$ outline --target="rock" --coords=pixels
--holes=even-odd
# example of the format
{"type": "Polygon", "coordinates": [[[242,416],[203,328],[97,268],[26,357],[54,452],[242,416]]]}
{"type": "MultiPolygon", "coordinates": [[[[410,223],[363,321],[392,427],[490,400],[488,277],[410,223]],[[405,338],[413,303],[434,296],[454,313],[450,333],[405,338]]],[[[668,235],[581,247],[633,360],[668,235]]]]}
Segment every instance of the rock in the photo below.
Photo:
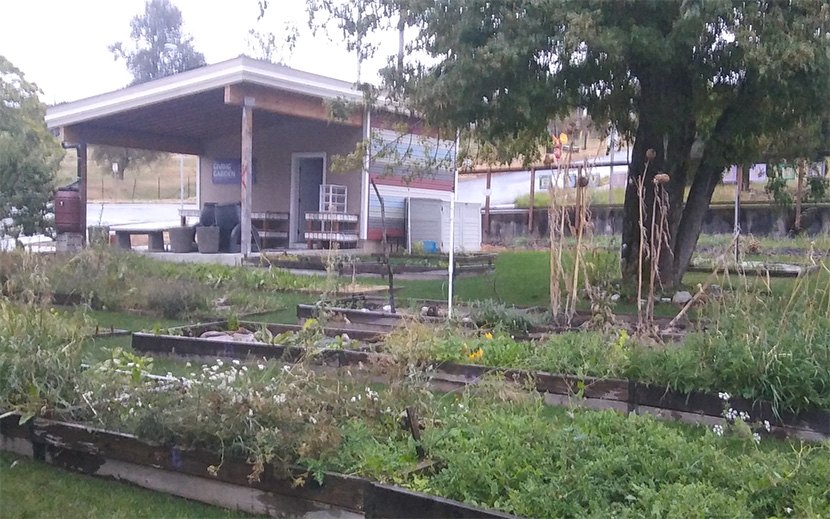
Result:
{"type": "Polygon", "coordinates": [[[619,301],[620,297],[620,295],[618,294],[613,294],[610,298],[610,299],[612,302],[616,302],[619,301]]]}
{"type": "Polygon", "coordinates": [[[391,305],[387,304],[382,307],[383,312],[389,313],[393,310],[392,309],[391,305]]]}
{"type": "Polygon", "coordinates": [[[684,305],[688,303],[692,299],[692,295],[687,291],[679,291],[674,294],[671,300],[672,303],[676,305],[684,305]]]}
{"type": "Polygon", "coordinates": [[[420,315],[423,317],[428,316],[429,310],[430,310],[429,307],[425,306],[423,306],[420,311],[420,315]]]}
{"type": "Polygon", "coordinates": [[[203,338],[208,339],[206,338],[220,337],[227,338],[228,334],[224,331],[207,331],[200,335],[200,338],[203,338]]]}

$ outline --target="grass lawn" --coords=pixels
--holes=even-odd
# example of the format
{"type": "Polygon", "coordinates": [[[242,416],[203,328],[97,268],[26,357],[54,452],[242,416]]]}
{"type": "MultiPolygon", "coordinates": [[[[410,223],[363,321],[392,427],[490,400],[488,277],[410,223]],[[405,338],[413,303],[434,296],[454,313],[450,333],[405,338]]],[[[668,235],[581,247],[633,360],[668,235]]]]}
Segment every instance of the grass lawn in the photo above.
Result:
{"type": "Polygon", "coordinates": [[[126,484],[65,471],[23,457],[2,453],[0,457],[0,515],[3,519],[48,518],[96,519],[105,518],[115,519],[138,518],[156,519],[161,518],[234,518],[253,517],[238,511],[233,511],[207,505],[126,484]]]}

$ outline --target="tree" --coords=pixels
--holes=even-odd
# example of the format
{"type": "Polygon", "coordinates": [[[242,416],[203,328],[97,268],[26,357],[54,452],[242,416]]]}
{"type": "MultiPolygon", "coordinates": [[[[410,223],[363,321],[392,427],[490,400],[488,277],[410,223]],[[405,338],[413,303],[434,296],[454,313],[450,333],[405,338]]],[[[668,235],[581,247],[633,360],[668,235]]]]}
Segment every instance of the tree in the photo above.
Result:
{"type": "Polygon", "coordinates": [[[23,73],[0,54],[0,235],[30,235],[49,230],[48,203],[53,197],[53,179],[64,153],[57,139],[48,132],[44,120],[46,106],[37,98],[40,91],[35,84],[27,81],[23,73]]]}
{"type": "MultiPolygon", "coordinates": [[[[183,19],[181,11],[168,0],[149,0],[145,5],[144,13],[134,16],[130,23],[133,46],[132,50],[126,50],[122,42],[116,42],[108,47],[116,59],[124,59],[128,69],[134,77],[131,86],[204,66],[206,62],[203,54],[195,50],[192,36],[184,33],[182,29],[183,19]]],[[[103,145],[94,147],[92,159],[104,168],[109,168],[114,163],[118,163],[118,170],[113,173],[116,180],[123,180],[125,172],[129,166],[149,165],[163,157],[165,153],[103,145]]]]}
{"type": "Polygon", "coordinates": [[[144,13],[135,16],[131,21],[131,38],[133,42],[133,49],[127,51],[121,41],[108,46],[116,60],[124,58],[128,69],[133,76],[132,85],[139,84],[206,65],[205,56],[193,48],[193,38],[182,30],[183,19],[181,11],[168,0],[149,0],[145,5],[144,13]]]}
{"type": "Polygon", "coordinates": [[[116,163],[118,168],[113,170],[113,177],[118,180],[123,180],[127,169],[131,167],[135,168],[152,164],[156,162],[168,154],[167,153],[148,150],[141,150],[130,148],[116,146],[100,145],[96,145],[91,150],[92,159],[101,167],[107,171],[116,163]]]}
{"type": "Polygon", "coordinates": [[[665,172],[671,177],[665,188],[668,198],[666,250],[660,256],[659,272],[663,285],[678,285],[689,264],[713,191],[726,167],[760,158],[759,136],[790,131],[806,114],[825,109],[830,88],[830,5],[822,0],[518,0],[511,2],[464,0],[393,0],[394,4],[419,31],[414,47],[425,52],[438,63],[412,63],[386,72],[387,83],[401,85],[404,97],[433,123],[457,127],[473,125],[484,138],[497,142],[508,138],[515,150],[530,153],[547,138],[548,121],[579,107],[586,107],[594,119],[607,121],[634,144],[625,201],[621,259],[625,279],[636,279],[640,246],[640,206],[645,206],[645,228],[651,227],[655,175],[665,172]],[[637,180],[644,181],[644,201],[638,196],[637,180]]]}

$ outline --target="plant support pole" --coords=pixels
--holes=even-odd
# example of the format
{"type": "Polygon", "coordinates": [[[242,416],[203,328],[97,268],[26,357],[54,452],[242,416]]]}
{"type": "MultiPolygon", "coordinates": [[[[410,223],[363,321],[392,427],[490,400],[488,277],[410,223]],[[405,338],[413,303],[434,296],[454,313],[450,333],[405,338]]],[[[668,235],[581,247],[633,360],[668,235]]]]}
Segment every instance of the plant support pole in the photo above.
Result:
{"type": "Polygon", "coordinates": [[[374,181],[375,180],[370,180],[372,186],[379,201],[381,212],[382,236],[382,245],[384,260],[386,264],[388,280],[389,296],[389,304],[391,313],[396,313],[396,309],[394,295],[394,276],[393,269],[391,262],[390,254],[387,237],[387,230],[385,216],[385,207],[384,200],[379,191],[374,181]]]}
{"type": "MultiPolygon", "coordinates": [[[[452,314],[453,293],[454,283],[454,264],[455,256],[454,252],[455,246],[455,204],[456,200],[459,166],[457,163],[455,168],[452,192],[450,203],[450,233],[449,240],[448,283],[448,305],[447,318],[451,320],[452,314]]],[[[459,146],[460,137],[459,132],[457,132],[455,144],[455,153],[456,163],[459,146]]]]}

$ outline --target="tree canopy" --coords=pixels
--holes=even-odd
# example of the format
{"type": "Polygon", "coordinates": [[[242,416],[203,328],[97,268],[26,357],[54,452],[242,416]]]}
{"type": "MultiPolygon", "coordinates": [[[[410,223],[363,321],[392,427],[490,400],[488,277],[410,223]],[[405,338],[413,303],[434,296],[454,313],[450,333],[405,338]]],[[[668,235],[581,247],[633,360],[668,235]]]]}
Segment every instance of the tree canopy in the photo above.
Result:
{"type": "MultiPolygon", "coordinates": [[[[183,32],[183,17],[181,11],[168,0],[148,0],[145,5],[144,13],[136,15],[130,23],[133,46],[132,50],[127,50],[122,42],[116,42],[108,47],[116,59],[124,59],[128,69],[133,76],[131,86],[204,66],[206,62],[204,55],[194,49],[192,36],[183,32]]],[[[130,167],[152,164],[165,155],[161,152],[100,145],[92,149],[92,159],[102,167],[109,168],[113,164],[118,164],[118,169],[113,173],[116,179],[123,180],[126,170],[130,167]]]]}
{"type": "Polygon", "coordinates": [[[183,32],[183,19],[181,11],[168,0],[149,0],[145,5],[144,13],[136,15],[131,21],[131,38],[133,42],[133,49],[127,49],[121,41],[108,46],[116,60],[123,58],[134,79],[131,84],[138,84],[206,65],[204,54],[195,50],[192,36],[183,32]]]}
{"type": "Polygon", "coordinates": [[[0,235],[30,235],[47,230],[49,226],[48,213],[48,204],[53,195],[53,179],[64,153],[56,138],[48,132],[44,120],[46,107],[38,97],[40,92],[36,85],[26,80],[23,73],[0,54],[0,235]]]}
{"type": "Polygon", "coordinates": [[[548,121],[576,107],[586,107],[594,120],[604,120],[634,142],[626,199],[622,256],[624,273],[634,267],[640,236],[638,218],[640,205],[635,180],[644,177],[646,208],[651,208],[656,173],[667,172],[671,180],[664,186],[671,202],[667,215],[670,238],[660,266],[663,283],[677,284],[688,266],[711,195],[725,167],[761,159],[764,136],[777,136],[828,118],[830,91],[830,4],[823,0],[522,0],[508,2],[469,0],[398,0],[393,3],[420,32],[412,47],[426,52],[436,63],[412,63],[386,72],[390,84],[404,85],[404,96],[433,123],[465,127],[471,124],[484,139],[511,142],[515,154],[538,149],[536,144],[548,139],[548,121]],[[654,159],[647,160],[647,150],[654,150],[654,159]],[[684,200],[684,188],[691,190],[684,200]]]}

